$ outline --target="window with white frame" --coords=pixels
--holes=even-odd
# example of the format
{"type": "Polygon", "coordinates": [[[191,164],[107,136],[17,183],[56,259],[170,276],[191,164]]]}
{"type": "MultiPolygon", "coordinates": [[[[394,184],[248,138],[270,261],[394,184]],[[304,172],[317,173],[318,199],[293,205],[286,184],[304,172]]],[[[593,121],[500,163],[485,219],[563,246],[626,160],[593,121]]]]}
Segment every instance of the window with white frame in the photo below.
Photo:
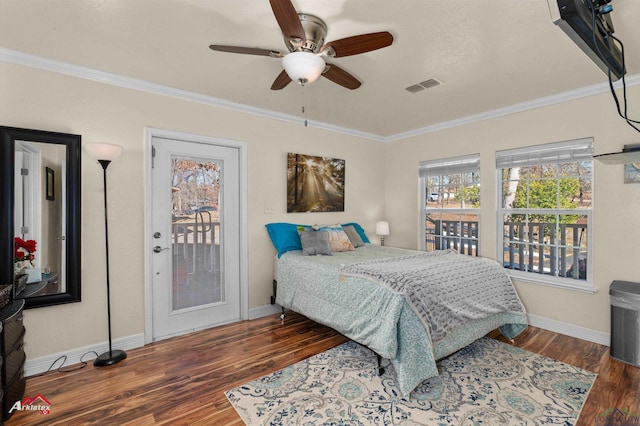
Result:
{"type": "Polygon", "coordinates": [[[499,189],[498,234],[498,259],[502,259],[504,267],[511,270],[512,275],[527,279],[576,288],[590,288],[592,193],[593,183],[592,138],[495,152],[499,189]]]}
{"type": "Polygon", "coordinates": [[[420,162],[419,167],[419,174],[421,183],[422,205],[422,219],[423,250],[430,251],[436,250],[453,249],[460,253],[475,256],[479,256],[479,223],[480,193],[479,154],[420,162]]]}

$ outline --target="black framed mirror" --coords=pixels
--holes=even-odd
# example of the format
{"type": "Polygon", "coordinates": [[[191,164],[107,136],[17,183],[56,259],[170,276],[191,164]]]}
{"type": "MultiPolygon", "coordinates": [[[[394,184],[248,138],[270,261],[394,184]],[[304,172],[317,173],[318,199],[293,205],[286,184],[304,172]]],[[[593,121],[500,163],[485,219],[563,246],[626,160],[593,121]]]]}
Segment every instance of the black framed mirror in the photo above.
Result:
{"type": "Polygon", "coordinates": [[[0,284],[13,284],[13,298],[24,298],[26,309],[80,301],[81,297],[81,224],[81,135],[0,126],[0,195],[2,202],[0,209],[0,284]]]}

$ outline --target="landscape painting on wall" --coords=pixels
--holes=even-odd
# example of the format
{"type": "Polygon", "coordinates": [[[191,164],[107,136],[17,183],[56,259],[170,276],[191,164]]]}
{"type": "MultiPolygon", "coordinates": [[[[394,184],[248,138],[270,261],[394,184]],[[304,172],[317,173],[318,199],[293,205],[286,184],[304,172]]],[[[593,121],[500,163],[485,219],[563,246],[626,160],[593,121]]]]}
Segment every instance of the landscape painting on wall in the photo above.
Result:
{"type": "Polygon", "coordinates": [[[299,154],[288,153],[287,162],[287,212],[340,212],[344,210],[345,160],[299,154]]]}

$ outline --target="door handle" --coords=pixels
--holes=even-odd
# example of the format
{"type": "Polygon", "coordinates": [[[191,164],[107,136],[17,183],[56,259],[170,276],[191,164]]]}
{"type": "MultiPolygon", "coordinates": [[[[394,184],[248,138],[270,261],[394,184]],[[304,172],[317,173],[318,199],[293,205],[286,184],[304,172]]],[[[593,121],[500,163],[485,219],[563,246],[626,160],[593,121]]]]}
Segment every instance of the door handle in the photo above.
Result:
{"type": "Polygon", "coordinates": [[[170,247],[162,248],[159,246],[155,246],[153,249],[153,250],[155,253],[159,253],[164,250],[168,250],[171,248],[168,248],[170,247]]]}

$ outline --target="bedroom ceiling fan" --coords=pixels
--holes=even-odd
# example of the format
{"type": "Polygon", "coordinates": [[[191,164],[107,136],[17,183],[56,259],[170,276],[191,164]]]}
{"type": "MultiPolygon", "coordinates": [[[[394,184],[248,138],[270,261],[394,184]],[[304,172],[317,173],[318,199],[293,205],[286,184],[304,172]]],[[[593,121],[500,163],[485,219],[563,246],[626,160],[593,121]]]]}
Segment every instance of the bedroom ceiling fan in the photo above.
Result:
{"type": "Polygon", "coordinates": [[[312,82],[322,76],[339,85],[352,90],[360,87],[361,82],[349,73],[336,65],[325,61],[329,58],[337,58],[355,55],[383,48],[392,44],[393,36],[387,31],[351,36],[324,44],[327,28],[325,22],[317,16],[297,12],[290,0],[270,0],[270,4],[284,38],[285,44],[290,52],[286,54],[268,49],[213,44],[208,47],[215,51],[282,58],[284,70],[276,78],[271,86],[271,90],[280,90],[287,86],[292,80],[304,85],[312,82]]]}

